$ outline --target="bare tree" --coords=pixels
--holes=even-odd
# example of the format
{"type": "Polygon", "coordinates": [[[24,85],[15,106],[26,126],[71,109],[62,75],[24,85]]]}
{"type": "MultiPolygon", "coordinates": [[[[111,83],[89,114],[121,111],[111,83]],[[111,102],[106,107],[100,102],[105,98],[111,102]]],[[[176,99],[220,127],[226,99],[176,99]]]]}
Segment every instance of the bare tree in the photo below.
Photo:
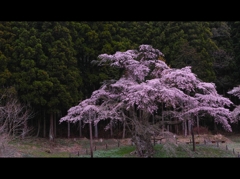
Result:
{"type": "Polygon", "coordinates": [[[32,118],[34,115],[30,108],[26,105],[20,103],[16,96],[10,93],[9,94],[7,88],[4,93],[1,95],[0,102],[0,135],[5,134],[8,136],[24,138],[31,130],[33,130],[28,127],[28,120],[32,118]]]}

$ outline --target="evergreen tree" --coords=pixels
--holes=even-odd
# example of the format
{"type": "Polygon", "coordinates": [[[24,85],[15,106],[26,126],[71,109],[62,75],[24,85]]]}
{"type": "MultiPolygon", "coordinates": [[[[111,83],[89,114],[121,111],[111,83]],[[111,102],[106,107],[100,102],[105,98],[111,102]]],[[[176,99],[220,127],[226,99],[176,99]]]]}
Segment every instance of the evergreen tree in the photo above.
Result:
{"type": "MultiPolygon", "coordinates": [[[[240,28],[240,21],[233,21],[228,24],[230,24],[231,32],[231,37],[233,45],[234,59],[235,65],[236,63],[236,65],[237,70],[240,66],[240,51],[239,53],[240,43],[239,41],[240,37],[240,32],[239,34],[240,28]]],[[[237,72],[235,76],[234,74],[237,84],[238,84],[240,80],[240,75],[239,70],[235,71],[237,72]]],[[[238,85],[233,85],[236,86],[238,85]]]]}
{"type": "Polygon", "coordinates": [[[213,70],[213,63],[214,59],[212,56],[212,52],[216,50],[217,48],[216,44],[211,40],[211,30],[208,22],[196,21],[189,21],[179,22],[169,21],[164,24],[165,27],[160,36],[160,43],[164,44],[162,50],[165,55],[166,59],[168,59],[167,63],[172,67],[179,68],[185,65],[191,65],[193,72],[197,74],[200,79],[210,82],[215,80],[216,76],[213,70]]]}
{"type": "Polygon", "coordinates": [[[9,69],[9,64],[11,59],[11,55],[13,51],[12,43],[14,38],[14,34],[11,29],[11,23],[6,21],[1,21],[0,24],[0,65],[0,94],[4,91],[1,91],[5,88],[12,86],[11,79],[11,75],[12,75],[9,69]]]}
{"type": "Polygon", "coordinates": [[[40,38],[42,42],[43,50],[47,58],[45,66],[49,79],[52,84],[51,89],[47,92],[48,100],[47,105],[50,116],[50,130],[49,135],[50,139],[54,139],[54,134],[56,129],[53,128],[55,115],[66,109],[73,104],[77,104],[78,100],[82,98],[80,90],[82,83],[81,71],[77,67],[76,50],[74,49],[74,45],[72,40],[71,33],[68,27],[70,22],[42,22],[40,32],[40,38]]]}
{"type": "Polygon", "coordinates": [[[213,65],[215,74],[216,74],[216,80],[214,81],[217,87],[218,91],[224,95],[226,95],[226,92],[233,87],[236,83],[236,79],[237,67],[234,58],[233,46],[231,36],[231,29],[228,22],[224,21],[213,21],[215,22],[210,22],[210,26],[212,30],[212,38],[218,47],[218,49],[217,50],[213,52],[214,61],[213,65]]]}

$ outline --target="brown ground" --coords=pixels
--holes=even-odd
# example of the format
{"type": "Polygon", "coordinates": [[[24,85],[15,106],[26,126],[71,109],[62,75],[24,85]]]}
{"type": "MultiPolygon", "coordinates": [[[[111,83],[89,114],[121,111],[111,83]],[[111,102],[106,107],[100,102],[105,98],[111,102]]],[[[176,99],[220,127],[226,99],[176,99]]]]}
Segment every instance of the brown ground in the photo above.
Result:
{"type": "MultiPolygon", "coordinates": [[[[52,142],[45,138],[28,138],[24,140],[15,140],[10,142],[4,141],[4,144],[0,148],[0,157],[22,157],[27,156],[32,157],[30,156],[45,157],[57,157],[61,156],[65,157],[69,156],[73,156],[89,154],[90,148],[90,143],[89,139],[85,138],[69,138],[71,139],[65,138],[66,139],[61,138],[57,138],[52,142]]],[[[93,150],[101,150],[115,148],[119,146],[127,145],[131,145],[131,139],[122,139],[121,140],[115,139],[94,139],[92,144],[93,150]]]]}
{"type": "MultiPolygon", "coordinates": [[[[197,142],[197,141],[201,143],[204,143],[204,139],[206,143],[217,142],[217,141],[226,143],[231,142],[231,140],[223,135],[221,134],[214,135],[208,134],[204,134],[200,135],[195,135],[195,142],[197,142]]],[[[188,137],[182,136],[177,136],[179,141],[184,142],[190,142],[191,139],[192,141],[192,136],[186,136],[188,137]]]]}
{"type": "MultiPolygon", "coordinates": [[[[2,142],[2,146],[0,146],[0,157],[20,157],[29,156],[50,157],[54,156],[57,157],[62,155],[63,157],[72,156],[83,155],[87,153],[89,154],[90,148],[90,143],[88,139],[84,138],[61,139],[57,138],[51,143],[48,139],[42,138],[30,138],[20,141],[19,140],[11,142],[8,145],[7,142],[2,142]]],[[[130,137],[126,139],[97,139],[93,140],[93,150],[100,150],[114,148],[125,145],[132,145],[130,137]]],[[[216,135],[204,134],[202,135],[195,135],[195,142],[199,142],[203,144],[205,139],[205,143],[212,143],[212,141],[219,141],[220,143],[229,144],[234,143],[229,138],[220,134],[216,135]]],[[[176,136],[178,142],[186,143],[190,142],[191,136],[176,136]]],[[[160,142],[164,142],[164,138],[163,140],[160,142]]],[[[240,146],[239,149],[240,151],[240,146]]]]}

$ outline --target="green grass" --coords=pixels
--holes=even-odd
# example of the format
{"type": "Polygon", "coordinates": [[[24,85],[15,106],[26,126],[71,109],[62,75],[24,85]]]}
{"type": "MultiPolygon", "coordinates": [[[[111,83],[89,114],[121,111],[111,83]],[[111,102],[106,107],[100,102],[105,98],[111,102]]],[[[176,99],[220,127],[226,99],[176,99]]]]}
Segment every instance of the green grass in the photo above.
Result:
{"type": "MultiPolygon", "coordinates": [[[[221,148],[219,148],[215,146],[197,145],[194,152],[192,149],[192,146],[190,145],[183,147],[184,146],[179,146],[175,148],[170,151],[165,149],[163,145],[159,144],[155,145],[157,146],[154,146],[155,153],[153,157],[154,158],[229,158],[238,157],[229,150],[225,150],[221,148]]],[[[139,158],[135,155],[130,155],[130,153],[134,151],[136,147],[132,146],[123,146],[125,147],[120,147],[115,149],[107,150],[102,150],[94,151],[93,154],[93,158],[139,158]]],[[[89,158],[91,156],[89,155],[82,155],[81,157],[89,158]]]]}
{"type": "Polygon", "coordinates": [[[155,153],[154,157],[159,158],[218,158],[233,157],[237,157],[229,150],[224,150],[223,148],[219,148],[215,146],[203,145],[196,145],[195,151],[192,150],[192,146],[190,145],[186,146],[186,148],[181,146],[176,147],[174,151],[170,152],[165,149],[164,149],[163,145],[156,145],[155,148],[156,153],[155,153]]]}
{"type": "MultiPolygon", "coordinates": [[[[121,146],[123,147],[114,148],[116,149],[105,150],[101,150],[93,151],[93,158],[118,158],[133,157],[135,157],[130,154],[130,153],[134,151],[135,149],[135,147],[133,146],[121,146]]],[[[91,157],[90,154],[88,155],[81,155],[77,157],[83,158],[81,157],[85,158],[89,158],[91,157]]]]}

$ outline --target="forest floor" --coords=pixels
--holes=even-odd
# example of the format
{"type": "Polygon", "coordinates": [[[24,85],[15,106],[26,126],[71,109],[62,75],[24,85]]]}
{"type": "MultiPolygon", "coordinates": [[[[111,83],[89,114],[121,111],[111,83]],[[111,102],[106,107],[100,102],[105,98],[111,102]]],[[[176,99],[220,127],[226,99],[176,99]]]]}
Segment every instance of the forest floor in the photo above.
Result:
{"type": "MultiPolygon", "coordinates": [[[[74,157],[86,155],[90,155],[90,140],[86,138],[55,138],[54,141],[50,141],[46,138],[38,138],[30,137],[23,140],[9,140],[5,139],[5,141],[1,140],[0,147],[0,157],[11,158],[39,157],[61,157],[74,157]]],[[[200,143],[195,145],[202,145],[215,146],[215,145],[224,150],[230,150],[236,153],[236,154],[240,153],[240,135],[222,135],[220,134],[216,135],[204,134],[202,135],[195,135],[195,141],[200,143]]],[[[121,146],[131,146],[132,144],[130,137],[125,139],[93,139],[92,145],[93,151],[102,150],[106,150],[115,149],[121,146]]],[[[183,143],[187,145],[191,145],[191,136],[176,136],[177,143],[183,143]]],[[[164,139],[160,141],[164,144],[164,139]]],[[[157,140],[156,143],[160,143],[157,140]]]]}

